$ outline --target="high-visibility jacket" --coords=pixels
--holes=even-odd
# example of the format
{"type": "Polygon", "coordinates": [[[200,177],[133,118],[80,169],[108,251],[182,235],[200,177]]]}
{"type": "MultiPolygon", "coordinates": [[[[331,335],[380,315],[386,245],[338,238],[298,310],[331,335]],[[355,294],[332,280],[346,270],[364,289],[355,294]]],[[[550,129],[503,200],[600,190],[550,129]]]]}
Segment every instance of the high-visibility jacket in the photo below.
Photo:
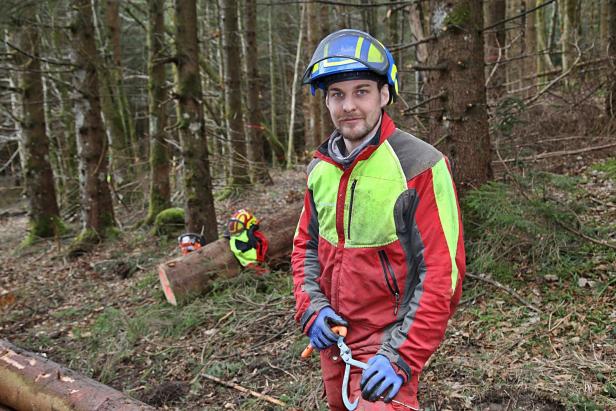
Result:
{"type": "Polygon", "coordinates": [[[381,127],[371,144],[367,145],[346,168],[328,156],[327,142],[319,148],[309,166],[304,205],[293,242],[292,263],[296,304],[296,319],[306,334],[319,309],[329,305],[349,323],[349,332],[345,340],[355,354],[376,353],[385,355],[411,382],[416,390],[419,375],[425,363],[443,339],[447,323],[459,302],[465,269],[465,257],[461,219],[456,193],[447,159],[432,146],[396,128],[390,117],[383,113],[381,127]]]}

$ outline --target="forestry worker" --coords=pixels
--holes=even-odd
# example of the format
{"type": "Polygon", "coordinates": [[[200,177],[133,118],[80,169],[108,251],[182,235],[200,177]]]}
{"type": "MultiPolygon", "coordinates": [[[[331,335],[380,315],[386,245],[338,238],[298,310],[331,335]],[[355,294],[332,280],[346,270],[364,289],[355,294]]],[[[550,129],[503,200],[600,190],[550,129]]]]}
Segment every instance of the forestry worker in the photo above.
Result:
{"type": "Polygon", "coordinates": [[[319,350],[324,386],[330,410],[344,410],[341,392],[345,363],[340,359],[336,336],[330,328],[337,324],[349,327],[344,341],[351,349],[353,358],[368,363],[367,370],[352,366],[348,390],[351,401],[361,396],[358,410],[377,410],[418,409],[418,381],[424,365],[443,339],[448,321],[459,302],[465,269],[465,255],[459,206],[448,160],[432,146],[397,128],[384,109],[398,94],[397,69],[392,55],[377,39],[362,31],[346,29],[332,33],[320,42],[304,74],[303,82],[310,85],[313,95],[318,87],[324,91],[326,104],[336,130],[317,150],[309,167],[303,208],[295,236],[292,257],[296,319],[314,347],[319,350]]]}

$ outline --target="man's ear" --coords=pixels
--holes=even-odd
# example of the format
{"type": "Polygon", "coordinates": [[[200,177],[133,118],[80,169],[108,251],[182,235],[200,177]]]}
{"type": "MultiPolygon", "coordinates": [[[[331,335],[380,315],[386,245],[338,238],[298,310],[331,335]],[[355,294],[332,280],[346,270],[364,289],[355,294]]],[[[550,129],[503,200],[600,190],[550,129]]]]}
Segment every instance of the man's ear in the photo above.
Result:
{"type": "Polygon", "coordinates": [[[389,85],[387,84],[386,84],[381,87],[380,91],[381,103],[381,108],[383,108],[389,103],[390,95],[389,85]]]}
{"type": "Polygon", "coordinates": [[[329,109],[329,95],[326,89],[325,91],[324,89],[325,104],[328,109],[329,109]]]}

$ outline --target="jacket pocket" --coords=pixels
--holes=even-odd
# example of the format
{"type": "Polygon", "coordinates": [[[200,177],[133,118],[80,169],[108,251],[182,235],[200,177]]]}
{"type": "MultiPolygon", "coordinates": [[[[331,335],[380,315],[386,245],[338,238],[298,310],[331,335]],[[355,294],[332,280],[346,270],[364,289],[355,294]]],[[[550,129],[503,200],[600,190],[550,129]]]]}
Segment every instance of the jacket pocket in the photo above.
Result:
{"type": "Polygon", "coordinates": [[[352,214],[354,198],[356,185],[358,180],[354,179],[351,186],[351,190],[349,206],[348,214],[347,229],[347,239],[350,240],[351,238],[351,226],[352,214]]]}
{"type": "Polygon", "coordinates": [[[383,271],[386,284],[391,294],[394,301],[394,316],[396,316],[398,312],[400,301],[400,292],[398,284],[395,273],[388,257],[385,250],[378,251],[379,257],[383,271]]]}

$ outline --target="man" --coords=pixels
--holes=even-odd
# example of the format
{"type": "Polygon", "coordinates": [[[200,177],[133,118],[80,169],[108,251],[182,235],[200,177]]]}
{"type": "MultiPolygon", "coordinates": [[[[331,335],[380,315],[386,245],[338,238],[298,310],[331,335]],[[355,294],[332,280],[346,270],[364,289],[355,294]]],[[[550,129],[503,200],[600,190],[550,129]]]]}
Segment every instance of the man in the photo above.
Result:
{"type": "Polygon", "coordinates": [[[380,42],[368,34],[357,30],[341,30],[331,34],[320,42],[304,75],[304,83],[324,90],[326,104],[336,129],[327,141],[319,147],[309,167],[304,206],[294,240],[292,259],[296,305],[296,319],[314,347],[320,351],[322,373],[328,404],[332,410],[344,410],[341,392],[344,367],[335,344],[337,337],[331,330],[332,325],[346,325],[349,330],[344,342],[352,349],[353,358],[370,364],[366,371],[353,366],[349,384],[349,398],[353,401],[361,395],[358,410],[418,409],[417,391],[419,376],[425,363],[443,339],[446,326],[460,298],[465,262],[461,221],[455,190],[446,158],[430,145],[396,128],[392,120],[383,110],[398,94],[397,69],[391,54],[380,42]]]}

